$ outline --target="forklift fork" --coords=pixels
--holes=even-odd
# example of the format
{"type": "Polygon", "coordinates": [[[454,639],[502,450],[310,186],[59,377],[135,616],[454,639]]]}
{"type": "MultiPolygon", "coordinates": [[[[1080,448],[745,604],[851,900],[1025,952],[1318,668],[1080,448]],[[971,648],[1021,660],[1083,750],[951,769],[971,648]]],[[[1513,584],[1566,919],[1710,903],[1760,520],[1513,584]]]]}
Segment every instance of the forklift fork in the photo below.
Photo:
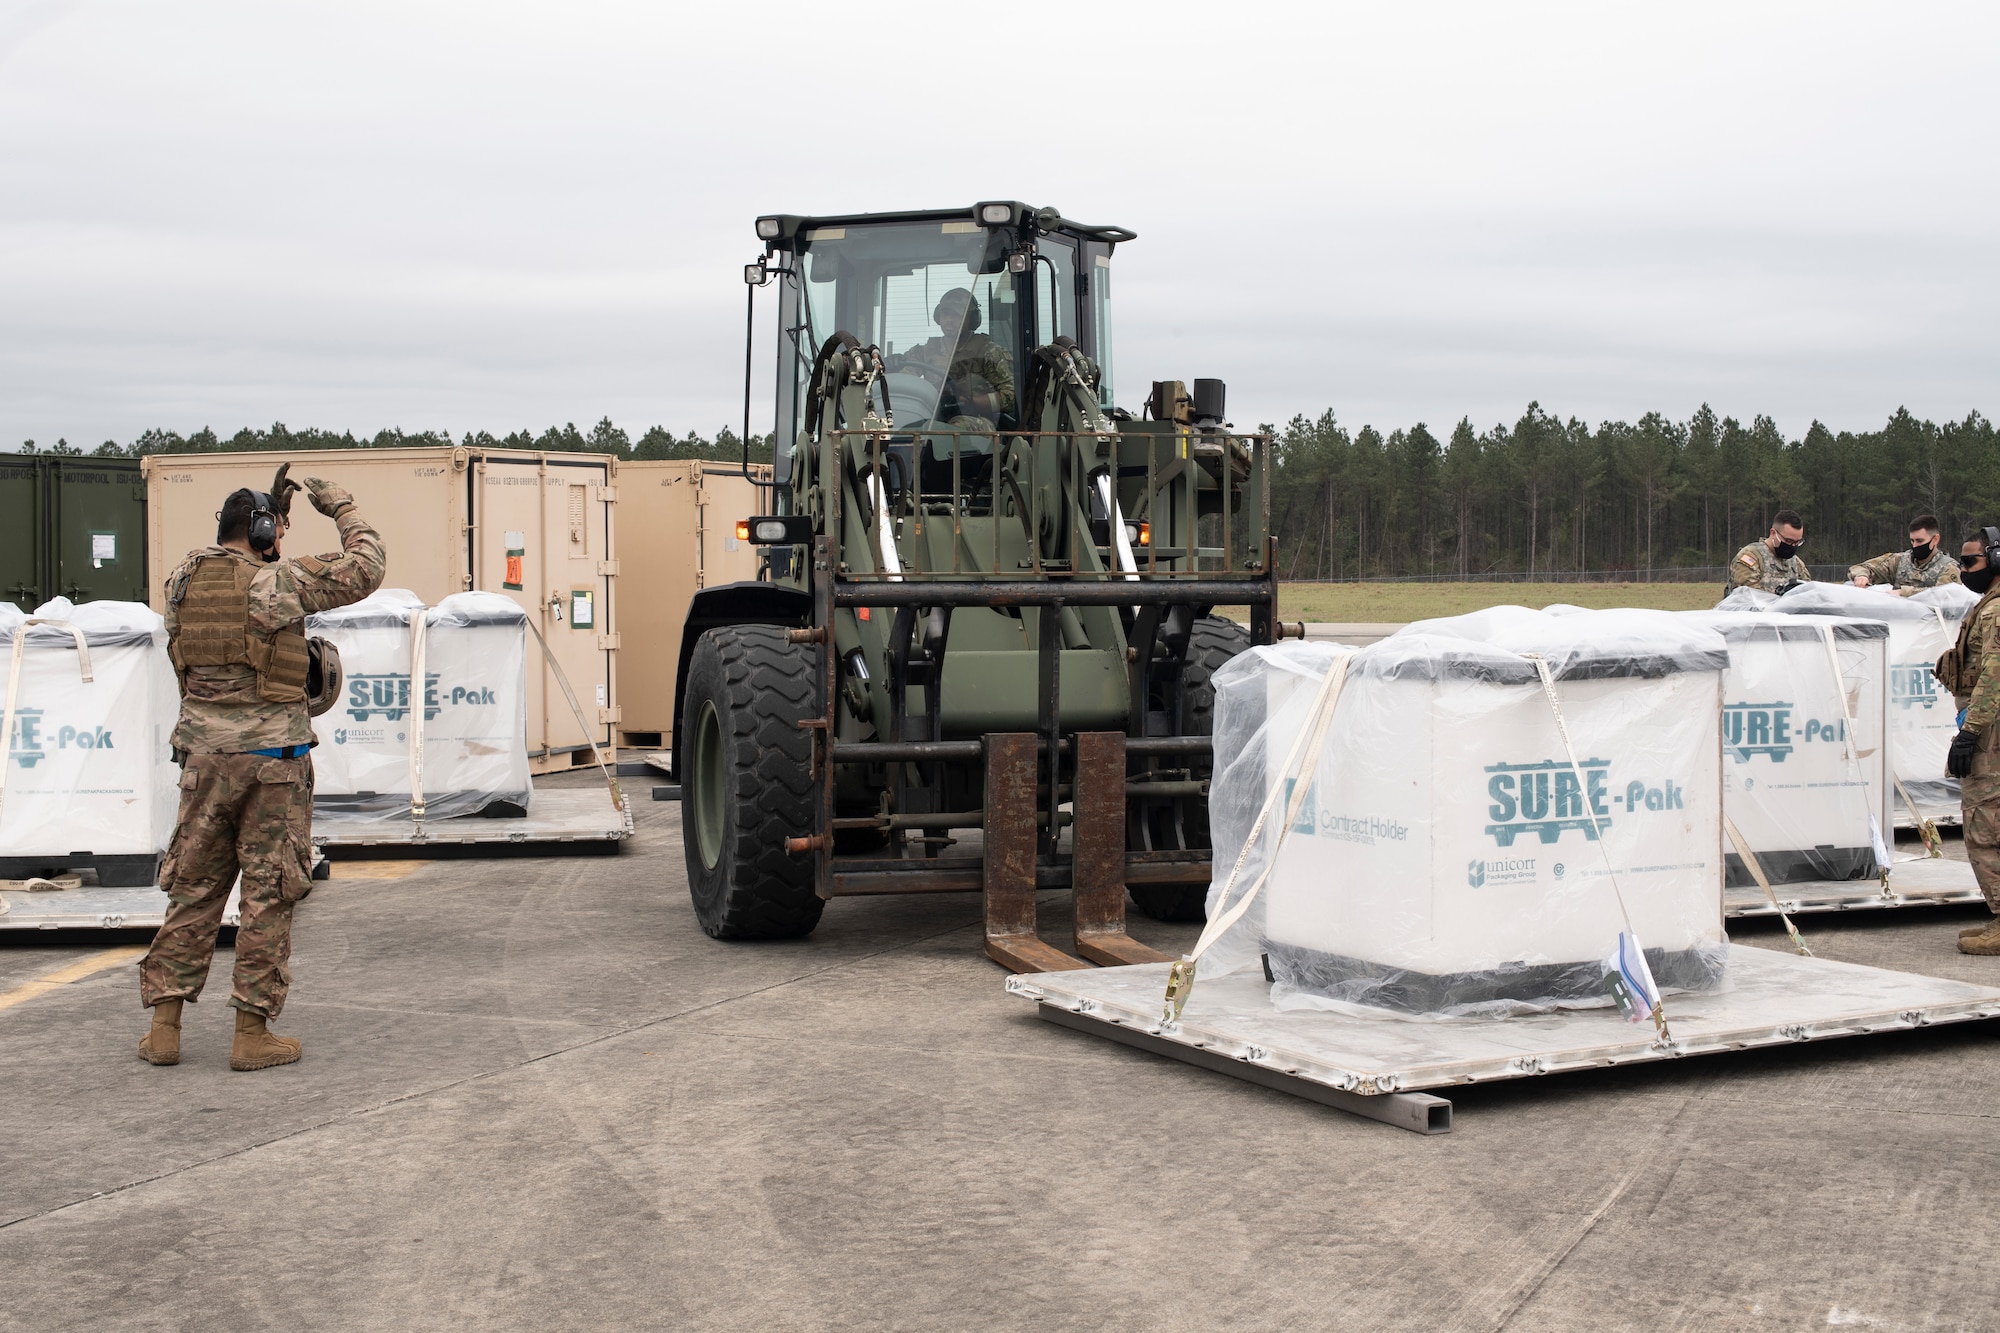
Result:
{"type": "MultiPolygon", "coordinates": [[[[1076,970],[1090,965],[1041,940],[1037,930],[1036,897],[1041,839],[1037,827],[1037,782],[1040,766],[1038,737],[1031,733],[999,733],[987,735],[983,884],[986,952],[1014,972],[1076,970]]],[[[1110,966],[1172,960],[1132,939],[1125,930],[1125,737],[1119,733],[1083,733],[1073,737],[1076,754],[1070,879],[1074,900],[1074,947],[1084,960],[1110,966]]],[[[1054,826],[1056,786],[1051,783],[1050,815],[1054,826]]]]}

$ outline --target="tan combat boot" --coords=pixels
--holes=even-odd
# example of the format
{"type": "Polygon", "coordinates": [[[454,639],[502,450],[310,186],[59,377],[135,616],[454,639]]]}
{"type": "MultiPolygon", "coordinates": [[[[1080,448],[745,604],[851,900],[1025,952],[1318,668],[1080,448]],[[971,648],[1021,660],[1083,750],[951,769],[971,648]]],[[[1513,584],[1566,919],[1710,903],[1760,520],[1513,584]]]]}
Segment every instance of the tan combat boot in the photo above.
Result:
{"type": "Polygon", "coordinates": [[[1962,934],[1958,941],[1958,948],[1963,953],[1974,955],[1991,956],[2000,955],[2000,917],[1977,932],[1962,934]]]}
{"type": "Polygon", "coordinates": [[[1965,939],[1984,933],[1995,925],[1995,921],[1988,921],[1961,929],[1958,933],[1958,938],[1965,939]]]}
{"type": "Polygon", "coordinates": [[[230,1067],[236,1071],[252,1071],[297,1062],[302,1054],[301,1042],[268,1033],[265,1016],[238,1008],[236,1012],[236,1030],[231,1050],[230,1067]]]}
{"type": "Polygon", "coordinates": [[[152,1008],[151,1026],[139,1045],[139,1052],[144,1059],[156,1066],[176,1065],[179,1061],[183,999],[176,998],[159,1001],[152,1008]]]}

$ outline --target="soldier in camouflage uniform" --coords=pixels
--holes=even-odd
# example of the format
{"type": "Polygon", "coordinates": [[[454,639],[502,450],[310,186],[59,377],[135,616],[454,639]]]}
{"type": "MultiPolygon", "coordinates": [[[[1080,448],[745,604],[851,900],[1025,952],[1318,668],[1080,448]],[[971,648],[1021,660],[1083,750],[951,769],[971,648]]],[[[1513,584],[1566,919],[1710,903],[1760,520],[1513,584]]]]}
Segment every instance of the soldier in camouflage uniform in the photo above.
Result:
{"type": "Polygon", "coordinates": [[[1011,354],[997,342],[978,331],[983,317],[977,299],[965,288],[955,288],[942,295],[932,314],[942,333],[884,362],[890,371],[922,366],[941,375],[959,409],[948,425],[989,430],[1003,415],[1015,412],[1015,384],[1011,354]]]}
{"type": "Polygon", "coordinates": [[[1737,554],[1730,567],[1730,588],[1752,587],[1771,594],[1783,592],[1796,582],[1810,581],[1811,576],[1806,564],[1796,555],[1805,542],[1802,520],[1798,514],[1789,510],[1782,510],[1775,517],[1766,538],[1748,544],[1737,554]]]}
{"type": "Polygon", "coordinates": [[[1923,515],[1911,523],[1908,532],[1910,547],[1906,550],[1891,552],[1850,567],[1849,578],[1858,587],[1878,586],[1892,589],[1903,597],[1928,588],[1960,581],[1958,560],[1942,550],[1941,528],[1935,516],[1923,515]]]}
{"type": "Polygon", "coordinates": [[[172,741],[183,767],[178,819],[161,872],[169,910],[140,968],[142,1002],[152,1010],[152,1024],[139,1050],[153,1064],[178,1063],[181,1006],[198,998],[207,977],[227,896],[241,872],[241,891],[231,1004],[238,1011],[230,1068],[250,1071],[299,1060],[299,1042],[270,1034],[265,1024],[282,1010],[288,987],[292,907],[309,889],[313,733],[307,705],[305,615],[356,602],[379,587],[386,567],[383,545],[344,489],[315,478],[304,483],[314,507],[337,521],[342,552],[280,559],[287,495],[268,498],[246,490],[229,495],[219,516],[217,545],[194,551],[166,580],[168,644],[181,682],[182,710],[172,741]],[[253,550],[257,519],[275,520],[268,546],[253,550]]]}
{"type": "MultiPolygon", "coordinates": [[[[1969,590],[1982,594],[1980,602],[1964,617],[1956,644],[1939,660],[1934,673],[1958,704],[1960,731],[1952,741],[1947,759],[1947,775],[1960,778],[1964,843],[1979,886],[1996,920],[1960,933],[1959,950],[1970,954],[2000,955],[2000,724],[2000,610],[2000,584],[1995,583],[1994,561],[2000,549],[1981,536],[1968,539],[1960,549],[1961,580],[1969,590]]],[[[1984,533],[2000,538],[1990,527],[1984,533]]]]}

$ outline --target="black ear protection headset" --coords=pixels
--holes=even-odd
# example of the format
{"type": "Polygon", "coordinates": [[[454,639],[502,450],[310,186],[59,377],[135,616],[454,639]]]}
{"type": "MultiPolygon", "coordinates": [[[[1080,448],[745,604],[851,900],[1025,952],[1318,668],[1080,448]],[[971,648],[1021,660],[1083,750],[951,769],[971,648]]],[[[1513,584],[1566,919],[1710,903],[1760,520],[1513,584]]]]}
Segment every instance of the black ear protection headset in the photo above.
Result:
{"type": "Polygon", "coordinates": [[[297,484],[288,482],[289,461],[277,469],[270,492],[250,491],[252,512],[246,535],[247,544],[267,562],[274,561],[281,522],[288,524],[291,494],[299,488],[297,484]]]}
{"type": "Polygon", "coordinates": [[[269,494],[263,492],[251,491],[252,514],[247,533],[247,541],[252,549],[260,554],[270,553],[277,544],[279,518],[269,494]]]}

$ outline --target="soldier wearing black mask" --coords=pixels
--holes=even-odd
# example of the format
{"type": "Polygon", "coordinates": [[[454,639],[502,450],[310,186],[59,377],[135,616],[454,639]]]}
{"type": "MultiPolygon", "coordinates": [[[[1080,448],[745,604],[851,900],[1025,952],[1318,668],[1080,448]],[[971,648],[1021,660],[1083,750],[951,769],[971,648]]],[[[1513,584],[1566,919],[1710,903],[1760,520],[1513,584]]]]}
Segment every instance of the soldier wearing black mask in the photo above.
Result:
{"type": "Polygon", "coordinates": [[[1802,519],[1795,511],[1781,510],[1775,515],[1766,539],[1749,543],[1737,555],[1730,567],[1730,588],[1752,587],[1768,593],[1782,593],[1797,583],[1811,580],[1810,571],[1797,553],[1805,543],[1802,519]]]}
{"type": "Polygon", "coordinates": [[[1989,527],[1963,542],[1959,559],[1961,582],[1982,598],[1963,618],[1957,642],[1938,662],[1934,673],[1958,705],[1960,730],[1947,751],[1947,774],[1960,780],[1965,848],[1977,881],[1995,920],[1960,933],[1959,948],[1963,953],[2000,956],[2000,721],[2000,594],[1995,582],[1995,560],[2000,558],[2000,529],[1989,527]]]}
{"type": "Polygon", "coordinates": [[[1941,528],[1935,516],[1926,514],[1913,521],[1908,530],[1910,546],[1907,550],[1891,552],[1850,567],[1850,581],[1857,587],[1877,586],[1891,589],[1903,597],[1938,585],[1960,581],[1958,560],[1943,551],[1940,538],[1941,528]]]}

